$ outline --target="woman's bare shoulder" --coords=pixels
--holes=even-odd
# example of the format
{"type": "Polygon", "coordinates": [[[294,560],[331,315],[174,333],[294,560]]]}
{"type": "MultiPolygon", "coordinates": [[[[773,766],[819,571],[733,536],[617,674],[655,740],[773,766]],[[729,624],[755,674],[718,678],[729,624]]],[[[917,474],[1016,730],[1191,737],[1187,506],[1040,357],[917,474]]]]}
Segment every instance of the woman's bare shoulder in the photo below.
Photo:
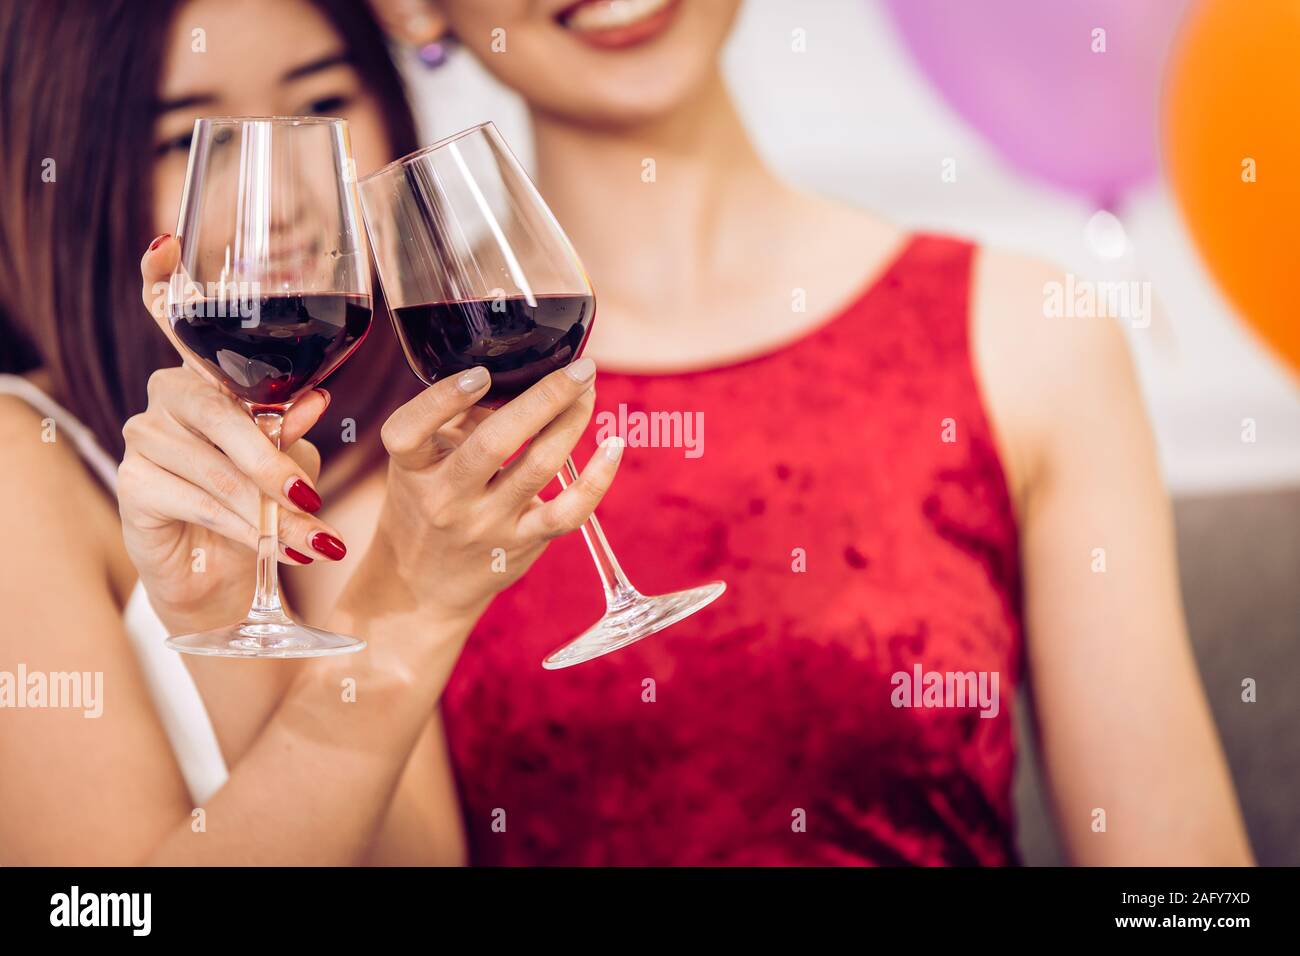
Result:
{"type": "Polygon", "coordinates": [[[4,449],[4,467],[0,469],[0,522],[3,526],[7,546],[0,550],[0,564],[11,579],[29,576],[34,565],[44,564],[44,558],[57,556],[73,567],[89,561],[103,581],[120,534],[115,508],[108,494],[87,467],[72,442],[58,425],[18,397],[0,394],[0,448],[4,449]]]}
{"type": "Polygon", "coordinates": [[[1081,280],[1060,267],[1032,256],[980,247],[973,266],[971,300],[972,356],[1015,496],[1019,502],[1047,468],[1054,444],[1068,438],[1088,442],[1103,425],[1106,414],[1141,414],[1136,382],[1124,334],[1104,297],[1094,297],[1092,309],[1063,308],[1066,296],[1074,297],[1081,280]]]}
{"type": "Polygon", "coordinates": [[[0,470],[0,489],[17,491],[25,488],[49,488],[51,494],[62,492],[90,490],[96,484],[73,443],[55,421],[44,416],[40,411],[17,396],[0,394],[0,446],[5,449],[6,467],[0,470]]]}

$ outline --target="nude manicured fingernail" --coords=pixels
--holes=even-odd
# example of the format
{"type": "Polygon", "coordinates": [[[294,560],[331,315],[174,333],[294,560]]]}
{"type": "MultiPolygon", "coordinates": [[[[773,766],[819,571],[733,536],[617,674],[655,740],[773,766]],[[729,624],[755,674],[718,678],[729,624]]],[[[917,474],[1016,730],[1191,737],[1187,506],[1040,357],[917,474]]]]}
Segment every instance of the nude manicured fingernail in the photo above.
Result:
{"type": "Polygon", "coordinates": [[[318,532],[311,537],[310,542],[312,548],[324,556],[334,561],[341,560],[347,553],[344,543],[336,537],[325,532],[318,532]]]}
{"type": "Polygon", "coordinates": [[[489,380],[489,373],[485,368],[478,366],[461,373],[457,379],[457,385],[460,390],[466,393],[476,392],[487,384],[489,380]]]}
{"type": "Polygon", "coordinates": [[[620,436],[614,435],[606,439],[601,445],[604,451],[606,458],[611,462],[617,462],[621,459],[625,445],[624,441],[620,436]]]}
{"type": "Polygon", "coordinates": [[[317,492],[301,479],[294,478],[290,480],[285,493],[287,498],[300,508],[310,513],[314,513],[319,510],[322,504],[322,500],[317,492]]]}
{"type": "Polygon", "coordinates": [[[595,363],[591,358],[581,358],[567,367],[565,370],[566,374],[577,382],[585,382],[589,380],[594,376],[596,368],[595,363]]]}
{"type": "Polygon", "coordinates": [[[172,235],[169,233],[165,233],[156,237],[151,243],[148,248],[150,252],[155,251],[172,235]]]}
{"type": "Polygon", "coordinates": [[[304,565],[313,563],[313,559],[285,545],[284,550],[287,556],[299,563],[304,565]]]}
{"type": "Polygon", "coordinates": [[[318,387],[314,390],[322,395],[325,400],[326,404],[325,408],[328,409],[329,405],[332,400],[331,392],[322,387],[318,387]]]}

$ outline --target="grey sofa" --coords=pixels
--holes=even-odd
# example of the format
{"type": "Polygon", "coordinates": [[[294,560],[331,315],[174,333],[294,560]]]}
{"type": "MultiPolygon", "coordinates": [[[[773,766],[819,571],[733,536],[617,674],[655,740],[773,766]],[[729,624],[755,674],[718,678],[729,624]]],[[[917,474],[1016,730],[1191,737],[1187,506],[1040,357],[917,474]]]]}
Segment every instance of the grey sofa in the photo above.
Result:
{"type": "MultiPolygon", "coordinates": [[[[1175,502],[1181,581],[1191,637],[1203,682],[1230,763],[1256,859],[1262,865],[1300,865],[1300,492],[1299,488],[1270,492],[1182,499],[1175,502]],[[1241,702],[1241,681],[1246,676],[1257,680],[1257,702],[1241,702]]],[[[1019,708],[1020,756],[1016,788],[1019,840],[1026,865],[1058,865],[1065,862],[1046,806],[1024,705],[1019,708]]]]}

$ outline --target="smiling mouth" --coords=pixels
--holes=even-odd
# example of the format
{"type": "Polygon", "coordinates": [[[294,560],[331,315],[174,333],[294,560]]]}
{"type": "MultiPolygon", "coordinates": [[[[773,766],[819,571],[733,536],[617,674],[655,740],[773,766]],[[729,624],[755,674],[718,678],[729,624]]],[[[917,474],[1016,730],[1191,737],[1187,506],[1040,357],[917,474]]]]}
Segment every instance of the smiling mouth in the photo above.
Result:
{"type": "Polygon", "coordinates": [[[322,243],[318,236],[293,245],[273,244],[268,253],[244,258],[237,261],[240,272],[245,275],[256,275],[259,281],[270,285],[273,289],[300,280],[305,273],[315,273],[321,269],[322,243]]]}
{"type": "Polygon", "coordinates": [[[682,0],[580,0],[562,10],[555,18],[559,25],[590,45],[604,49],[618,49],[646,42],[660,35],[671,23],[682,0]]]}

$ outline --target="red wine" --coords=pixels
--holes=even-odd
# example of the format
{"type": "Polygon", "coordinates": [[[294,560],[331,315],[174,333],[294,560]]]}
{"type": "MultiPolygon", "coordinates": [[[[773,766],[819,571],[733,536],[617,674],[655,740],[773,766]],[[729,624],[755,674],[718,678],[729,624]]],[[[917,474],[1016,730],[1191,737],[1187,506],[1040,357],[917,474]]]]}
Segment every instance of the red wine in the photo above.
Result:
{"type": "Polygon", "coordinates": [[[256,406],[279,406],[287,404],[330,374],[364,338],[371,324],[372,309],[370,296],[334,293],[311,293],[261,296],[241,303],[236,300],[202,299],[172,306],[172,327],[178,339],[208,366],[235,395],[256,406]]]}
{"type": "Polygon", "coordinates": [[[395,326],[412,370],[428,384],[480,364],[488,369],[493,383],[479,404],[494,407],[514,398],[549,373],[579,358],[594,319],[595,301],[591,295],[537,295],[533,306],[522,296],[476,299],[407,306],[394,310],[395,326]]]}

